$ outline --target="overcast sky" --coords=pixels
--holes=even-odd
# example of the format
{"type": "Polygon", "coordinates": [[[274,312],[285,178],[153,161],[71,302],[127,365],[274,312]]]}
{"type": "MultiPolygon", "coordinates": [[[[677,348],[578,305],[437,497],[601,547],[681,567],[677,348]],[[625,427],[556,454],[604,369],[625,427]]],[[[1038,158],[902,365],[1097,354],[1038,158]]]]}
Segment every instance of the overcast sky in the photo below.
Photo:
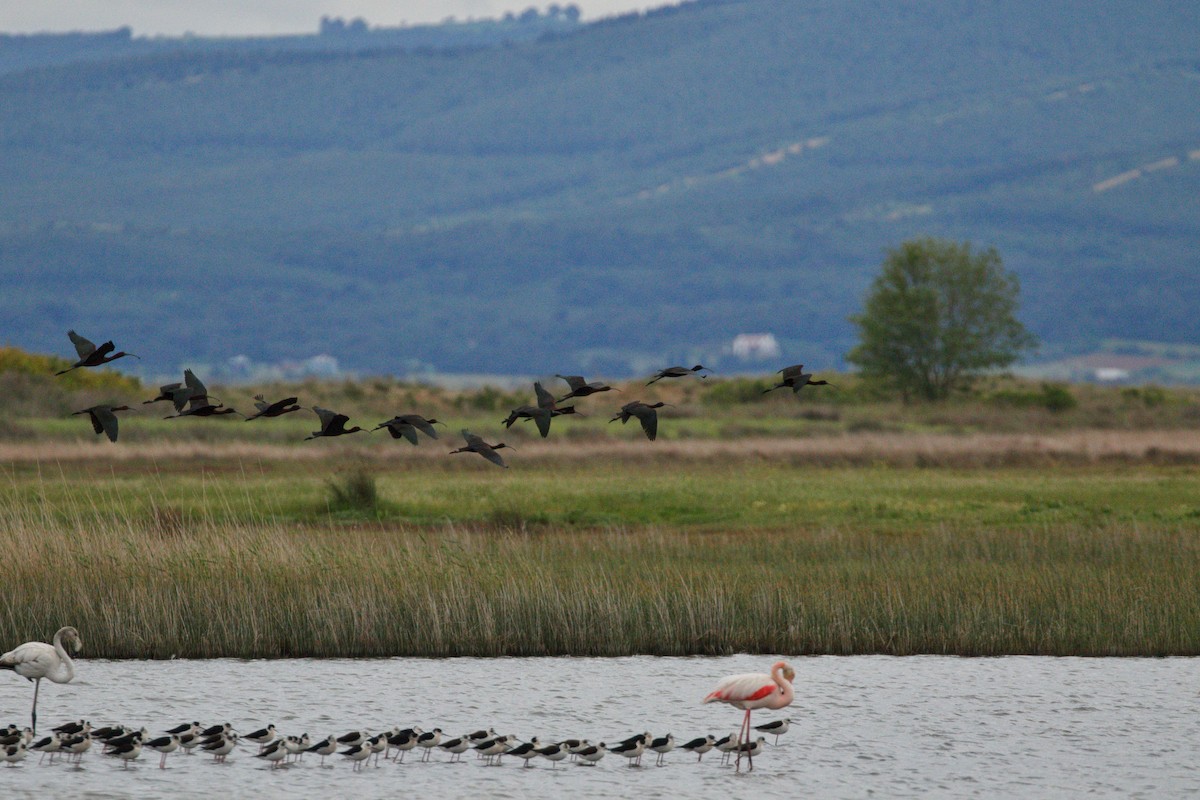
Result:
{"type": "MultiPolygon", "coordinates": [[[[351,18],[362,17],[373,27],[436,22],[453,15],[459,19],[502,16],[506,11],[519,12],[532,6],[544,11],[551,0],[348,0],[0,0],[0,32],[17,33],[108,30],[127,25],[138,35],[179,35],[189,32],[199,35],[247,35],[316,32],[320,16],[351,18]]],[[[671,4],[671,0],[555,0],[560,5],[576,4],[587,20],[619,13],[671,4]]]]}

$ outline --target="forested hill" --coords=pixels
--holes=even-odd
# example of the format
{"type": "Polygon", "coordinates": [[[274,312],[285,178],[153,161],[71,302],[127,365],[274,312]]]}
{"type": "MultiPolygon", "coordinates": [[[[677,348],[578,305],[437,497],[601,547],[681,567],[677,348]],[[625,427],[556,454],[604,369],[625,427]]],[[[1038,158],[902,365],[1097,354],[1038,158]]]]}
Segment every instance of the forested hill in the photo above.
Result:
{"type": "Polygon", "coordinates": [[[243,354],[264,363],[334,353],[345,368],[386,374],[422,370],[534,373],[581,370],[617,375],[701,356],[720,368],[741,368],[723,349],[740,332],[773,332],[785,346],[781,359],[834,367],[854,340],[848,323],[887,246],[928,233],[996,246],[1023,280],[1023,317],[1052,351],[1084,347],[1105,337],[1195,342],[1200,336],[1200,11],[1178,2],[973,0],[849,1],[710,0],[496,46],[414,51],[400,47],[315,51],[273,47],[187,48],[11,71],[0,77],[0,339],[38,351],[64,350],[66,327],[130,346],[153,372],[243,354]]]}

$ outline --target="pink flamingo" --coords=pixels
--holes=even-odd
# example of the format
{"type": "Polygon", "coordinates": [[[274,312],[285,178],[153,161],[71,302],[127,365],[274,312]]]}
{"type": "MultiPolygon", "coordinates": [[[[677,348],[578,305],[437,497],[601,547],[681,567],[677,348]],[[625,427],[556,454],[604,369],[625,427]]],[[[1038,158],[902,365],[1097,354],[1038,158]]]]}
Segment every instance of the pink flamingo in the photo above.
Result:
{"type": "MultiPolygon", "coordinates": [[[[717,687],[704,698],[703,703],[724,702],[746,711],[739,733],[738,743],[749,742],[751,711],[758,708],[781,709],[791,704],[794,698],[792,682],[796,673],[785,661],[779,661],[772,666],[770,674],[762,673],[750,673],[727,676],[718,683],[717,687]]],[[[748,753],[749,769],[753,768],[752,759],[748,753]]],[[[739,771],[741,752],[739,748],[737,767],[739,771]]]]}

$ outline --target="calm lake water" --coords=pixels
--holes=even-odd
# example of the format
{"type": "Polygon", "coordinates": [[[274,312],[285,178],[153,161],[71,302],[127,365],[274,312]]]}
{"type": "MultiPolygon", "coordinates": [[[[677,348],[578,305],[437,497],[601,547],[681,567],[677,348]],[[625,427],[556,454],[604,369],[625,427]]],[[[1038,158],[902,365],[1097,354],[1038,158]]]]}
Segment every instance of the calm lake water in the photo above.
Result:
{"type": "MultiPolygon", "coordinates": [[[[161,771],[156,753],[146,752],[129,770],[93,749],[78,768],[59,763],[39,766],[37,753],[17,767],[0,767],[0,790],[9,796],[176,797],[207,795],[290,797],[344,796],[369,797],[601,797],[1045,797],[1055,795],[1164,797],[1200,794],[1200,659],[1136,659],[880,657],[790,658],[797,671],[796,702],[789,710],[756,714],[756,724],[787,715],[793,719],[792,730],[756,759],[753,773],[738,775],[711,753],[700,763],[681,750],[669,754],[666,766],[632,769],[611,753],[594,769],[539,760],[527,770],[512,758],[488,768],[468,754],[457,764],[439,750],[431,763],[386,764],[356,773],[344,758],[334,756],[323,769],[311,753],[302,763],[275,771],[251,755],[257,748],[244,743],[221,765],[208,756],[172,754],[161,771]]],[[[82,660],[74,684],[42,686],[40,717],[44,731],[63,721],[85,717],[97,724],[121,722],[157,731],[194,719],[206,724],[229,721],[243,734],[273,722],[284,733],[324,735],[414,725],[460,733],[482,727],[548,740],[576,736],[612,742],[644,730],[674,734],[678,741],[707,733],[720,736],[738,725],[740,711],[698,702],[723,674],[768,670],[772,657],[707,658],[196,661],[153,662],[82,660]]],[[[27,724],[32,685],[7,672],[0,676],[0,721],[27,724]]]]}

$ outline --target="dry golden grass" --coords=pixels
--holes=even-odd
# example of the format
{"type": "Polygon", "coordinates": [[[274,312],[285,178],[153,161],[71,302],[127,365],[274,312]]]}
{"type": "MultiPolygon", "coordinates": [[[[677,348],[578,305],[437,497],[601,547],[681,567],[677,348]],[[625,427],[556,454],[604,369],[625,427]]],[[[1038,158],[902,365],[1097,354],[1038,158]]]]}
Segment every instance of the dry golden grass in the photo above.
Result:
{"type": "MultiPolygon", "coordinates": [[[[524,438],[507,457],[513,469],[525,464],[585,462],[601,460],[630,463],[729,460],[744,460],[813,465],[863,465],[980,467],[1114,462],[1184,464],[1200,462],[1200,430],[1073,430],[1031,434],[864,433],[802,437],[750,437],[735,439],[686,439],[651,442],[640,439],[591,439],[564,441],[553,436],[548,440],[524,438]]],[[[288,444],[230,441],[181,441],[163,440],[114,444],[103,441],[0,442],[0,463],[19,464],[67,462],[148,462],[169,469],[171,464],[206,462],[246,462],[357,460],[383,464],[403,462],[454,469],[488,466],[470,455],[448,458],[449,449],[460,446],[456,436],[446,435],[437,442],[425,442],[419,447],[369,439],[288,444]]]]}

